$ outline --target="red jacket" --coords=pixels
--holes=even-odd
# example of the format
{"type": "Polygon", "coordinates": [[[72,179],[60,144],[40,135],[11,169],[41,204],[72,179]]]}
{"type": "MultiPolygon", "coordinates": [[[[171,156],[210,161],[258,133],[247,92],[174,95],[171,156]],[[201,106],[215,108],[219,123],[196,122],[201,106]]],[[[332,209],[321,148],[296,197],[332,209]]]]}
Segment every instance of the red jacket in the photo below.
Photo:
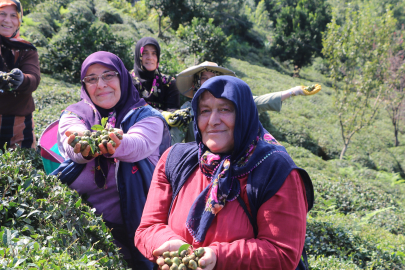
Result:
{"type": "MultiPolygon", "coordinates": [[[[143,213],[141,223],[136,232],[135,239],[135,245],[144,256],[151,260],[156,260],[151,253],[168,240],[180,239],[192,245],[196,248],[202,246],[212,248],[217,256],[216,269],[278,269],[295,269],[299,262],[305,239],[307,204],[304,185],[298,172],[293,170],[277,193],[260,207],[257,215],[258,235],[255,239],[253,229],[246,214],[237,200],[229,202],[224,207],[217,215],[210,227],[203,243],[196,243],[185,226],[186,219],[190,208],[196,198],[211,181],[202,174],[198,167],[192,174],[175,199],[169,218],[167,213],[171,202],[172,190],[165,174],[165,164],[168,150],[159,161],[154,173],[146,204],[143,213]]],[[[241,187],[241,197],[248,206],[246,188],[247,176],[240,179],[241,187]]]]}

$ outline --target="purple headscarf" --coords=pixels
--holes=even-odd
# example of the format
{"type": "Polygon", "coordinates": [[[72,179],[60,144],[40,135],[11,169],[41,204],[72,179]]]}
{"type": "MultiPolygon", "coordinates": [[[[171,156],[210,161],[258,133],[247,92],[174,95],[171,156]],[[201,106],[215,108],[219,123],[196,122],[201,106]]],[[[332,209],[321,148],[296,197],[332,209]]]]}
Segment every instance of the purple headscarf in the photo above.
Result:
{"type": "MultiPolygon", "coordinates": [[[[83,63],[81,70],[81,81],[83,80],[89,67],[94,64],[100,64],[119,73],[121,93],[120,101],[112,108],[110,110],[116,112],[116,122],[115,127],[119,127],[126,114],[132,109],[146,105],[144,99],[140,98],[138,92],[132,83],[132,80],[128,71],[119,57],[112,53],[104,51],[99,51],[88,56],[83,63]]],[[[67,107],[66,111],[69,111],[81,117],[85,122],[88,129],[92,126],[101,122],[101,115],[99,110],[103,110],[104,109],[95,105],[86,91],[85,85],[82,81],[81,92],[81,101],[67,107]]]]}

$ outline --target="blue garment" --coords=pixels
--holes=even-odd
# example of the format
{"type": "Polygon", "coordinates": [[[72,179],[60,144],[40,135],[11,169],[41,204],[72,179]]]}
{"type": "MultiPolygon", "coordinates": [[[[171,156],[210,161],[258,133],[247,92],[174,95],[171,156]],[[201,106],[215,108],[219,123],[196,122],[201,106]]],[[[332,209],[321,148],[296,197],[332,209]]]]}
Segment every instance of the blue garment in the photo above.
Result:
{"type": "MultiPolygon", "coordinates": [[[[140,223],[143,210],[155,167],[147,158],[146,158],[137,162],[130,163],[126,162],[119,162],[118,166],[117,181],[117,185],[120,197],[120,203],[122,216],[128,233],[128,237],[131,241],[132,260],[134,269],[153,269],[153,264],[140,253],[134,245],[134,238],[135,232],[140,223]]],[[[122,128],[125,134],[133,124],[147,117],[159,117],[165,123],[166,123],[163,117],[159,112],[148,105],[148,106],[138,109],[129,117],[122,122],[122,128]]],[[[163,142],[159,149],[160,156],[170,145],[170,140],[171,140],[167,124],[165,124],[165,129],[163,137],[163,142]]]]}

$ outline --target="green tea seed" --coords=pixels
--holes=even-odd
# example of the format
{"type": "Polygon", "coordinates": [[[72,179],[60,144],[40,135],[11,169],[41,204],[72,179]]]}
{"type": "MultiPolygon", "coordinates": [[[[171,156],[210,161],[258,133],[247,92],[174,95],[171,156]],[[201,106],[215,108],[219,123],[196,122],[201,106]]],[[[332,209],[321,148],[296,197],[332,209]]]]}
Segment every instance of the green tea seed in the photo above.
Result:
{"type": "Polygon", "coordinates": [[[164,260],[165,264],[166,264],[170,266],[172,265],[172,260],[168,257],[167,256],[164,260]]]}
{"type": "Polygon", "coordinates": [[[187,265],[191,259],[191,258],[187,256],[183,258],[182,261],[183,263],[187,265]]]}
{"type": "Polygon", "coordinates": [[[180,254],[181,257],[185,257],[187,254],[187,250],[182,250],[180,254]]]}
{"type": "Polygon", "coordinates": [[[178,252],[176,251],[172,251],[171,253],[170,251],[170,255],[173,259],[173,257],[177,257],[178,256],[178,252]]]}
{"type": "Polygon", "coordinates": [[[180,257],[173,257],[172,260],[173,263],[177,265],[179,265],[181,262],[179,258],[180,257]]]}
{"type": "Polygon", "coordinates": [[[194,260],[190,260],[188,264],[188,267],[193,270],[197,268],[197,264],[194,260]]]}
{"type": "Polygon", "coordinates": [[[170,253],[171,252],[167,251],[162,254],[164,258],[170,257],[170,253]]]}
{"type": "Polygon", "coordinates": [[[203,247],[201,247],[199,248],[195,250],[194,249],[194,254],[198,257],[202,257],[205,251],[203,247]]]}

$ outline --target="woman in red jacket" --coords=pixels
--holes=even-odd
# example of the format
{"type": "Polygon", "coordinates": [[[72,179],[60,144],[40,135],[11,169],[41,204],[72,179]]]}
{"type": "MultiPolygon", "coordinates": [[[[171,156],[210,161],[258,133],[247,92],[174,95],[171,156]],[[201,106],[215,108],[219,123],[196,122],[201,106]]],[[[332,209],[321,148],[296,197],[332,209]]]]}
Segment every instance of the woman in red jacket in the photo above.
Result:
{"type": "Polygon", "coordinates": [[[207,81],[195,94],[191,104],[196,116],[194,127],[196,143],[177,144],[163,154],[155,170],[141,222],[135,235],[135,245],[146,258],[154,261],[166,251],[175,251],[186,242],[195,248],[204,247],[205,253],[198,263],[206,269],[296,269],[298,265],[303,265],[300,261],[305,239],[306,223],[306,215],[313,203],[313,190],[311,181],[307,173],[296,166],[284,148],[270,134],[266,133],[259,121],[256,107],[249,87],[240,79],[229,76],[218,76],[207,81]]]}

